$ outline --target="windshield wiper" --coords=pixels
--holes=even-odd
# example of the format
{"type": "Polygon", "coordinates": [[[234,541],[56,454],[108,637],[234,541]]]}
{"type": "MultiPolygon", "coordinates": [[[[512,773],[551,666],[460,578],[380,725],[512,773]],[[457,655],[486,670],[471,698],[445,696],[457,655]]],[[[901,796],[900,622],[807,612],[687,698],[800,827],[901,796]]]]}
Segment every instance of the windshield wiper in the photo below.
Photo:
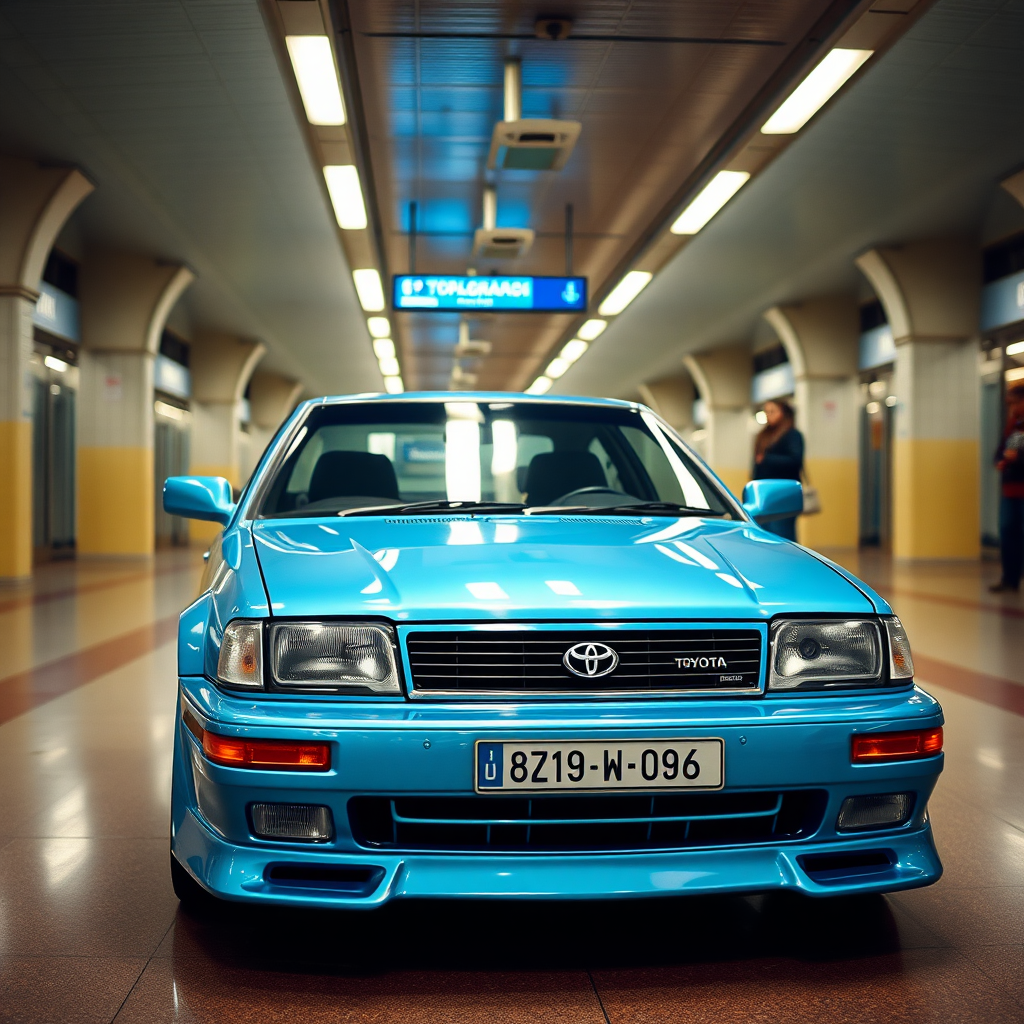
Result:
{"type": "Polygon", "coordinates": [[[595,514],[621,514],[644,513],[677,516],[685,516],[692,515],[704,517],[718,517],[726,515],[726,511],[718,511],[661,501],[650,501],[606,506],[552,506],[540,508],[530,508],[526,514],[531,515],[547,515],[568,514],[572,515],[595,514]]]}
{"type": "Polygon", "coordinates": [[[489,501],[466,501],[443,499],[410,503],[398,503],[361,507],[339,511],[337,516],[366,516],[390,514],[407,514],[421,512],[441,511],[473,514],[479,512],[521,512],[526,506],[521,503],[513,503],[489,501]]]}

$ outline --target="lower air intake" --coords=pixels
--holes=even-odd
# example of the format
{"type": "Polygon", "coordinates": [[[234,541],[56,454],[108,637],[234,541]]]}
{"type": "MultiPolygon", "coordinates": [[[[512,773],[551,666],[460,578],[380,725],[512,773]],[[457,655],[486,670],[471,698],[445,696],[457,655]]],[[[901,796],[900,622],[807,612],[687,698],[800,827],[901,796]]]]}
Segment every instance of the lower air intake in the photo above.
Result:
{"type": "Polygon", "coordinates": [[[797,840],[812,834],[820,825],[826,801],[824,791],[802,791],[623,796],[466,797],[355,797],[348,804],[351,828],[356,841],[366,847],[409,850],[466,851],[603,851],[730,846],[797,840]]]}

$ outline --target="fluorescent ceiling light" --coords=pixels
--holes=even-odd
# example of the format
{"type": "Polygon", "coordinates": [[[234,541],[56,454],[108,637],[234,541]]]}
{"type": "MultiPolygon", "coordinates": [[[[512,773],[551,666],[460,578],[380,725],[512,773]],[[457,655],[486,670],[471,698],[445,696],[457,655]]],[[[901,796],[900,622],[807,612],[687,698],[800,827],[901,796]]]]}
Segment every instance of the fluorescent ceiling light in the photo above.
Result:
{"type": "Polygon", "coordinates": [[[394,343],[391,338],[376,338],[373,342],[373,350],[378,359],[394,358],[396,351],[394,343]]]}
{"type": "Polygon", "coordinates": [[[586,352],[589,347],[589,343],[576,337],[565,344],[560,353],[560,358],[572,364],[577,360],[586,352]]]}
{"type": "Polygon", "coordinates": [[[508,474],[513,472],[517,468],[518,456],[517,436],[515,423],[511,420],[497,419],[492,421],[492,453],[491,470],[493,475],[508,474]]]}
{"type": "Polygon", "coordinates": [[[588,342],[596,339],[607,327],[607,321],[599,319],[588,319],[580,328],[577,332],[578,337],[583,339],[588,342]]]}
{"type": "MultiPolygon", "coordinates": [[[[1007,355],[1014,356],[1024,354],[1024,341],[1021,341],[1008,345],[1005,350],[1007,355]]],[[[50,365],[49,356],[46,361],[46,365],[50,365]]]]}
{"type": "Polygon", "coordinates": [[[760,129],[763,134],[791,134],[800,130],[814,114],[818,111],[873,54],[873,50],[836,48],[831,50],[760,129]]]}
{"type": "Polygon", "coordinates": [[[741,171],[720,171],[690,203],[670,228],[671,232],[678,235],[693,235],[699,232],[720,210],[750,178],[750,173],[741,171]]]}
{"type": "Polygon", "coordinates": [[[388,377],[396,377],[400,375],[400,369],[398,361],[393,357],[379,358],[379,367],[383,376],[388,377]]]}
{"type": "Polygon", "coordinates": [[[48,355],[44,357],[43,363],[46,367],[61,373],[65,372],[67,369],[69,364],[62,360],[53,356],[48,355]]]}
{"type": "Polygon", "coordinates": [[[526,394],[541,394],[545,393],[551,388],[553,381],[548,376],[539,376],[526,390],[526,394]]]}
{"type": "Polygon", "coordinates": [[[368,330],[373,338],[391,338],[391,330],[389,321],[387,317],[374,316],[367,319],[368,330]]]}
{"type": "Polygon", "coordinates": [[[364,311],[371,312],[377,312],[385,309],[385,299],[380,276],[375,268],[353,270],[352,275],[360,303],[364,311]]]}
{"type": "Polygon", "coordinates": [[[354,165],[334,165],[323,167],[329,193],[339,226],[347,230],[365,229],[367,225],[366,212],[357,169],[354,165]]]}
{"type": "Polygon", "coordinates": [[[479,501],[481,497],[480,424],[469,419],[456,419],[448,418],[445,429],[445,467],[446,495],[449,500],[479,501]]]}
{"type": "Polygon", "coordinates": [[[621,313],[649,283],[653,276],[650,272],[642,271],[629,271],[600,305],[598,312],[603,315],[615,315],[621,313]]]}
{"type": "Polygon", "coordinates": [[[286,43],[307,118],[312,125],[342,125],[346,123],[345,109],[330,43],[326,35],[286,36],[286,43]]]}
{"type": "Polygon", "coordinates": [[[556,357],[548,366],[545,371],[546,376],[553,379],[558,379],[568,370],[572,362],[561,357],[556,357]]]}
{"type": "Polygon", "coordinates": [[[401,376],[389,376],[384,378],[385,391],[390,394],[400,394],[404,392],[404,386],[401,376]]]}

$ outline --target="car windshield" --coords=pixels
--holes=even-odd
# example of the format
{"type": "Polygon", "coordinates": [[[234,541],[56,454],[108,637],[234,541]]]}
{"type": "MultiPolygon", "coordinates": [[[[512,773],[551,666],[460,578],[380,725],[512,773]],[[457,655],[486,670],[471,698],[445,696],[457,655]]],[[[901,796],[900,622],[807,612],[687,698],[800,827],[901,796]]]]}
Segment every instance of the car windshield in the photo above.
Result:
{"type": "Polygon", "coordinates": [[[371,514],[398,511],[426,514],[490,510],[532,514],[543,509],[575,508],[582,512],[615,511],[619,513],[733,515],[719,489],[646,410],[583,404],[405,400],[388,402],[328,404],[311,408],[262,491],[258,517],[371,514]]]}

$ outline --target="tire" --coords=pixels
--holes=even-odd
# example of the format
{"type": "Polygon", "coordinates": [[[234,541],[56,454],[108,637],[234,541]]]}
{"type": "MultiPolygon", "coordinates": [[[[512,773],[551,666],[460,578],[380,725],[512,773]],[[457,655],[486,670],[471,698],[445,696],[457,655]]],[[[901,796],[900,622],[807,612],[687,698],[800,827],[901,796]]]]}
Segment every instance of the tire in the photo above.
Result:
{"type": "Polygon", "coordinates": [[[171,854],[170,859],[170,869],[172,885],[175,895],[183,907],[188,910],[201,913],[213,911],[220,901],[206,891],[171,854]]]}

